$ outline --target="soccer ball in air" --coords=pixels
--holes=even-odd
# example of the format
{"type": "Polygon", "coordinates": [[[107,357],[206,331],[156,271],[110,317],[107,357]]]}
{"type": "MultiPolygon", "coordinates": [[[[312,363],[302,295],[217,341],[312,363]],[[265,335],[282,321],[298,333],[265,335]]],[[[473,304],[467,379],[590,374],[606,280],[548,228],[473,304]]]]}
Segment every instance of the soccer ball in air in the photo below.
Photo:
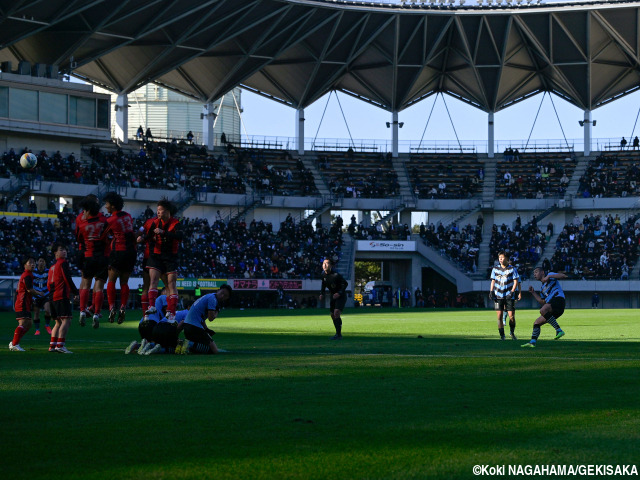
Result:
{"type": "Polygon", "coordinates": [[[37,157],[32,153],[26,153],[21,156],[20,161],[20,165],[25,169],[32,169],[36,167],[37,163],[37,157]]]}

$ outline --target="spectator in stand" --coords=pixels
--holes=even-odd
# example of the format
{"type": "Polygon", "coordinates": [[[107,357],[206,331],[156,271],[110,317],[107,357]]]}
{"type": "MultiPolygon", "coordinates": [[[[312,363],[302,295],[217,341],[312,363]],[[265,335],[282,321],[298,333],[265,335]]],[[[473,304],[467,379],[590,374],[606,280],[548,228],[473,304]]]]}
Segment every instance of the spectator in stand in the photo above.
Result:
{"type": "Polygon", "coordinates": [[[142,141],[144,135],[144,131],[142,125],[140,125],[137,130],[136,134],[136,138],[140,141],[142,141]]]}

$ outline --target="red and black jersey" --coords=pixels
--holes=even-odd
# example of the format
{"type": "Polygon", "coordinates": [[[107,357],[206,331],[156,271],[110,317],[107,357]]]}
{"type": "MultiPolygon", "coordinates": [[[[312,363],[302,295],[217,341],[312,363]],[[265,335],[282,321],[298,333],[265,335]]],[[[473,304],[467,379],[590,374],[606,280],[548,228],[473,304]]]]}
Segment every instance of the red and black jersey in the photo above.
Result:
{"type": "Polygon", "coordinates": [[[118,211],[106,218],[108,226],[106,233],[112,235],[111,250],[116,252],[129,251],[135,251],[135,246],[134,223],[130,214],[123,211],[118,211]]]}
{"type": "Polygon", "coordinates": [[[157,255],[176,255],[183,236],[179,220],[172,217],[166,223],[159,218],[155,218],[147,231],[147,237],[149,240],[150,253],[157,255]],[[156,228],[162,229],[163,233],[159,234],[154,233],[156,228]]]}
{"type": "Polygon", "coordinates": [[[32,272],[25,270],[21,276],[19,282],[16,297],[14,308],[16,312],[30,312],[32,308],[33,300],[30,292],[33,288],[33,277],[32,272]]]}
{"type": "MultiPolygon", "coordinates": [[[[156,218],[150,218],[145,221],[145,222],[142,228],[143,235],[148,235],[149,230],[150,232],[150,227],[156,218]]],[[[148,259],[150,252],[150,243],[147,237],[145,237],[144,259],[148,259]]]]}
{"type": "Polygon", "coordinates": [[[75,225],[75,236],[78,243],[78,249],[80,252],[84,252],[85,246],[83,242],[83,238],[80,232],[82,231],[82,227],[85,221],[84,216],[84,212],[79,214],[76,218],[75,225]]]}
{"type": "Polygon", "coordinates": [[[48,283],[50,295],[53,301],[67,300],[70,299],[70,293],[77,295],[79,292],[77,288],[73,282],[68,263],[65,258],[60,258],[49,269],[48,283]]]}
{"type": "Polygon", "coordinates": [[[107,218],[101,213],[95,216],[90,216],[83,220],[78,232],[78,225],[76,228],[79,245],[80,244],[84,245],[84,255],[86,258],[99,257],[108,257],[110,250],[110,246],[105,237],[104,232],[107,227],[107,218]]]}

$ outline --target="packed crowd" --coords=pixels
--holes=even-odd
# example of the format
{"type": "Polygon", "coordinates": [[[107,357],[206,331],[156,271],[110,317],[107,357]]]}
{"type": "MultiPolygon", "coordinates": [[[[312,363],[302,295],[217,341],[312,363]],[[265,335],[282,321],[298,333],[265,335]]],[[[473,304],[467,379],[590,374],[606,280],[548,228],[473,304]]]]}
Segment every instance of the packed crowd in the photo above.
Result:
{"type": "Polygon", "coordinates": [[[563,160],[559,159],[543,159],[539,158],[518,160],[520,158],[514,155],[513,160],[508,160],[503,164],[499,165],[497,173],[497,196],[510,198],[535,198],[564,197],[570,181],[570,172],[568,168],[576,163],[573,157],[568,157],[563,160]]]}
{"type": "Polygon", "coordinates": [[[461,228],[455,222],[446,227],[441,223],[436,226],[431,223],[428,225],[420,224],[420,236],[425,243],[438,250],[440,254],[449,258],[463,271],[470,273],[476,273],[478,265],[478,256],[480,244],[482,240],[482,230],[481,226],[468,224],[461,228]]]}
{"type": "Polygon", "coordinates": [[[598,156],[593,162],[590,162],[584,174],[579,181],[579,186],[578,195],[584,198],[615,197],[622,197],[638,195],[640,193],[638,189],[640,181],[640,166],[635,160],[627,161],[619,159],[617,155],[603,155],[598,156]]]}
{"type": "Polygon", "coordinates": [[[562,271],[578,278],[587,279],[627,280],[638,258],[638,253],[640,234],[640,223],[636,215],[623,222],[618,215],[612,216],[611,214],[604,216],[590,214],[582,219],[576,216],[571,224],[566,224],[558,236],[556,243],[556,250],[550,262],[550,267],[557,271],[562,271]]]}
{"type": "MultiPolygon", "coordinates": [[[[328,256],[337,261],[341,256],[342,230],[334,224],[328,228],[314,228],[307,224],[296,224],[289,215],[278,231],[274,233],[272,224],[253,220],[248,225],[242,220],[225,223],[221,219],[211,223],[206,219],[181,219],[184,238],[179,255],[180,274],[186,277],[225,278],[319,278],[321,271],[321,260],[328,256]]],[[[53,221],[27,217],[9,221],[6,217],[0,218],[0,273],[10,275],[20,275],[23,269],[20,260],[26,255],[44,255],[48,263],[52,263],[51,245],[56,241],[64,243],[68,249],[68,259],[73,275],[81,274],[76,264],[77,246],[74,234],[76,213],[59,213],[57,218],[53,221]]],[[[141,275],[142,253],[140,249],[134,275],[141,275]]],[[[137,227],[141,227],[147,217],[143,214],[137,221],[137,227]]]]}
{"type": "Polygon", "coordinates": [[[493,265],[498,256],[498,252],[505,251],[510,257],[510,263],[516,267],[520,276],[524,279],[529,278],[535,265],[539,260],[546,245],[547,241],[547,236],[538,226],[535,215],[530,223],[523,225],[519,214],[513,224],[513,229],[508,226],[504,223],[499,226],[494,224],[492,228],[492,232],[490,242],[490,258],[491,265],[487,266],[489,274],[493,265]]]}

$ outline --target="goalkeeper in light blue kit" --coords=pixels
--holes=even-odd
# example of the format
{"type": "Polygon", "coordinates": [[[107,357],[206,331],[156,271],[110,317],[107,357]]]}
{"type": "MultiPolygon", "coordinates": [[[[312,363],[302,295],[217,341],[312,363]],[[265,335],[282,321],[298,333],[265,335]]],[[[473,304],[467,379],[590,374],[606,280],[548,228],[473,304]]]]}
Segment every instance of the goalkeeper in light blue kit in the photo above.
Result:
{"type": "Polygon", "coordinates": [[[534,270],[533,275],[535,279],[542,282],[542,286],[540,296],[531,285],[529,291],[541,306],[540,315],[534,322],[531,341],[521,346],[532,348],[536,347],[537,340],[539,336],[542,324],[549,323],[556,331],[555,341],[559,339],[566,334],[560,327],[557,320],[564,312],[566,302],[564,293],[559,281],[568,278],[565,274],[561,273],[550,272],[546,273],[542,268],[539,267],[534,270]]]}
{"type": "Polygon", "coordinates": [[[217,316],[221,307],[230,299],[232,291],[231,287],[225,284],[221,286],[218,292],[205,295],[198,299],[191,307],[183,323],[183,331],[186,339],[183,345],[176,348],[176,353],[186,354],[191,353],[215,354],[224,352],[224,350],[219,349],[211,337],[214,332],[206,327],[206,321],[213,321],[217,316]]]}
{"type": "Polygon", "coordinates": [[[490,299],[494,302],[494,306],[497,313],[498,328],[501,340],[505,339],[503,316],[504,312],[507,312],[509,319],[510,335],[513,340],[517,340],[515,333],[515,304],[518,299],[518,287],[520,282],[520,278],[516,268],[509,264],[509,257],[506,252],[502,251],[498,253],[498,265],[494,266],[491,273],[491,283],[489,295],[490,299]]]}

